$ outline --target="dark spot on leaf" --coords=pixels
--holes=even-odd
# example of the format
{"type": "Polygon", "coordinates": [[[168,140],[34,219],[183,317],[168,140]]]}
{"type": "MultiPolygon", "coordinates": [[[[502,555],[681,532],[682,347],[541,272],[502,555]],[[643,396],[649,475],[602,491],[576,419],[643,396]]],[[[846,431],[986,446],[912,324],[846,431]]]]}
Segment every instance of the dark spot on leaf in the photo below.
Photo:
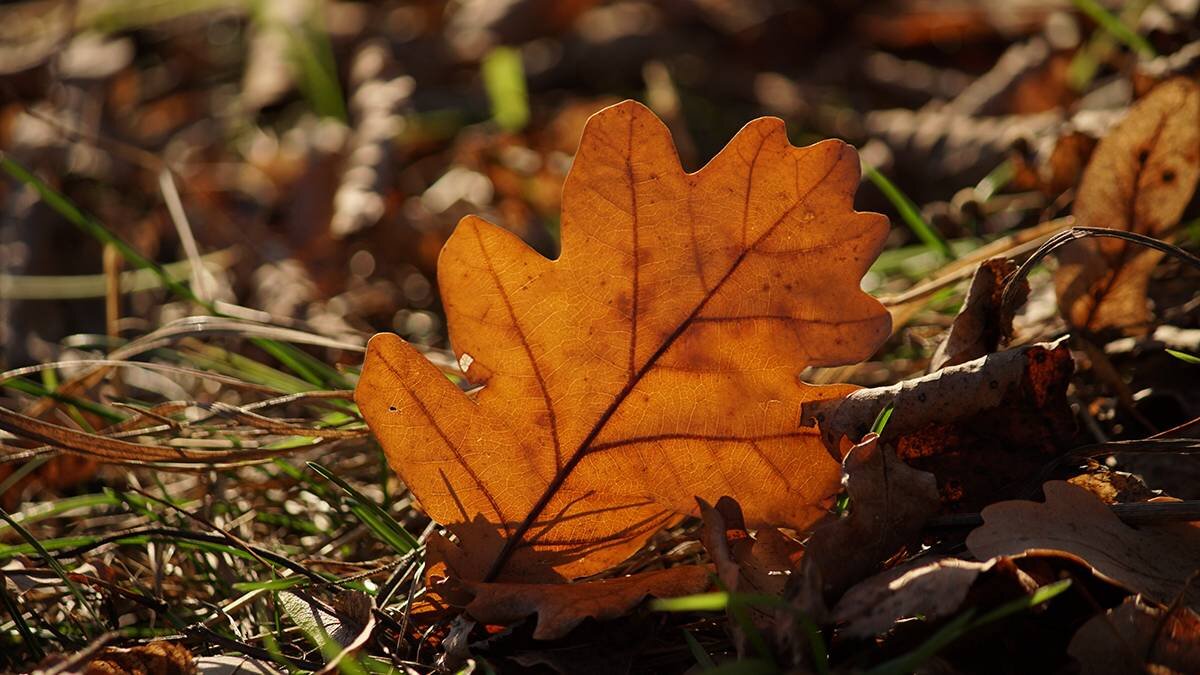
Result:
{"type": "Polygon", "coordinates": [[[1137,154],[1137,161],[1141,164],[1145,164],[1148,159],[1150,152],[1149,148],[1140,148],[1137,154]]]}
{"type": "Polygon", "coordinates": [[[1162,175],[1163,182],[1168,183],[1172,183],[1176,176],[1175,172],[1171,170],[1165,170],[1162,175]]]}

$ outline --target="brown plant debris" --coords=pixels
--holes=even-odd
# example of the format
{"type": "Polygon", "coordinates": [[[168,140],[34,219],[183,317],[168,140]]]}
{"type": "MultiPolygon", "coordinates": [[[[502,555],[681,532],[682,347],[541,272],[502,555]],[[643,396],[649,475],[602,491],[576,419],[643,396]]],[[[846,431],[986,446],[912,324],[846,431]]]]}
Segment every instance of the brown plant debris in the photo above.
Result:
{"type": "Polygon", "coordinates": [[[806,548],[807,571],[819,573],[825,600],[834,600],[851,585],[871,573],[918,535],[926,520],[937,512],[939,503],[934,476],[909,466],[897,458],[893,450],[872,434],[850,449],[843,464],[850,509],[848,514],[815,530],[806,548]]]}
{"type": "Polygon", "coordinates": [[[932,357],[931,370],[937,370],[983,357],[996,351],[1002,342],[1011,338],[1013,311],[1023,303],[1029,292],[1028,282],[1024,278],[1019,281],[1018,296],[1006,311],[1002,303],[1006,277],[1017,270],[1016,263],[1006,258],[993,258],[981,263],[974,276],[963,307],[955,318],[949,333],[932,357]]]}
{"type": "Polygon", "coordinates": [[[156,641],[148,644],[127,649],[110,647],[105,648],[100,651],[78,671],[86,675],[190,675],[198,671],[191,653],[185,646],[165,641],[156,641]]]}
{"type": "Polygon", "coordinates": [[[1184,607],[1158,608],[1144,602],[1141,598],[1135,596],[1126,599],[1121,605],[1089,620],[1075,635],[1068,647],[1068,653],[1081,663],[1083,675],[1097,675],[1120,672],[1145,672],[1157,675],[1170,675],[1200,672],[1200,618],[1196,612],[1184,607]]]}

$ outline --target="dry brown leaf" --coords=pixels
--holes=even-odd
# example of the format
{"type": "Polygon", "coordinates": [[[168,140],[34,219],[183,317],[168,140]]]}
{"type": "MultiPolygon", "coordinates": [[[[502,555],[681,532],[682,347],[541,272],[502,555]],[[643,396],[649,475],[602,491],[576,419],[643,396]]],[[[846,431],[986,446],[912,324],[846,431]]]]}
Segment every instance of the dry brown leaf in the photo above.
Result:
{"type": "Polygon", "coordinates": [[[786,536],[776,528],[761,528],[752,535],[747,529],[742,511],[736,501],[728,497],[722,497],[714,507],[699,499],[703,524],[701,539],[717,569],[718,575],[727,590],[748,593],[777,595],[782,592],[789,576],[801,559],[804,549],[800,543],[786,536]]]}
{"type": "Polygon", "coordinates": [[[927,622],[950,616],[959,611],[979,576],[1000,567],[1003,574],[1017,582],[1011,586],[1020,592],[1030,592],[1038,584],[1014,566],[1009,559],[1001,557],[983,562],[976,562],[953,558],[913,561],[864,580],[847,591],[833,610],[834,620],[843,624],[838,633],[851,637],[864,638],[881,634],[889,630],[901,619],[920,616],[927,622]]]}
{"type": "Polygon", "coordinates": [[[181,645],[164,641],[156,641],[148,644],[127,649],[115,648],[104,648],[83,668],[84,675],[189,675],[197,671],[192,655],[188,649],[181,645]]]}
{"type": "Polygon", "coordinates": [[[1187,524],[1170,524],[1133,528],[1121,522],[1103,502],[1084,489],[1059,481],[1049,481],[1044,486],[1046,502],[1008,501],[987,506],[982,512],[985,524],[970,533],[965,544],[980,560],[1002,555],[1018,556],[1027,553],[1063,555],[1089,565],[1098,576],[1159,602],[1170,603],[1185,591],[1188,606],[1195,607],[1200,603],[1200,593],[1187,585],[1200,566],[1200,528],[1187,524]]]}
{"type": "Polygon", "coordinates": [[[807,571],[814,570],[819,573],[825,599],[834,600],[853,584],[874,571],[919,533],[927,519],[938,512],[939,502],[935,478],[929,473],[914,469],[898,459],[889,446],[880,447],[878,436],[871,434],[846,454],[844,466],[850,509],[848,515],[817,528],[806,546],[807,571]]]}
{"type": "Polygon", "coordinates": [[[394,467],[433,519],[447,526],[462,547],[443,547],[447,565],[465,580],[556,581],[600,572],[625,559],[659,529],[696,510],[694,497],[736,497],[751,525],[776,524],[803,530],[820,518],[838,488],[839,463],[824,451],[814,429],[797,429],[796,416],[803,402],[839,398],[854,389],[848,385],[810,386],[795,377],[804,367],[855,362],[869,356],[889,333],[889,317],[880,304],[859,289],[860,278],[883,245],[886,218],[852,210],[860,167],[853,148],[836,140],[797,149],[788,143],[782,121],[768,117],[751,122],[706,167],[691,175],[681,169],[666,128],[646,107],[627,101],[599,112],[589,121],[563,193],[562,255],[551,262],[504,230],[472,216],[462,220],[440,257],[438,274],[452,342],[469,381],[486,386],[468,398],[415,350],[390,333],[372,338],[355,398],[394,467]]]}
{"type": "Polygon", "coordinates": [[[1135,596],[1128,599],[1118,607],[1093,618],[1080,628],[1068,646],[1068,653],[1081,663],[1083,675],[1101,675],[1109,673],[1152,673],[1156,675],[1200,673],[1200,619],[1195,612],[1183,607],[1167,610],[1148,606],[1135,596]]]}
{"type": "Polygon", "coordinates": [[[1061,451],[1061,447],[1074,433],[1074,418],[1065,398],[1073,365],[1068,347],[1063,341],[1012,349],[890,386],[859,390],[842,399],[804,405],[801,424],[818,424],[828,448],[835,452],[844,438],[857,439],[866,434],[877,415],[891,401],[895,409],[882,433],[883,442],[894,445],[898,457],[912,466],[936,474],[943,501],[951,509],[976,510],[1011,491],[1061,451]]]}
{"type": "MultiPolygon", "coordinates": [[[[1131,108],[1127,116],[1099,143],[1082,177],[1073,212],[1079,225],[1120,229],[1159,238],[1167,236],[1176,225],[1195,191],[1200,174],[1200,85],[1187,78],[1176,78],[1159,85],[1131,108]]],[[[1058,253],[1060,264],[1055,281],[1061,312],[1071,326],[1090,330],[1115,329],[1144,334],[1152,322],[1146,299],[1150,274],[1165,254],[1118,239],[1097,238],[1073,242],[1058,253]]]]}
{"type": "Polygon", "coordinates": [[[1013,313],[1024,301],[1029,291],[1028,281],[1023,278],[1019,281],[1016,297],[1008,310],[1002,315],[1002,300],[1005,278],[1017,270],[1016,264],[1008,258],[993,258],[981,263],[972,280],[964,305],[952,323],[948,336],[935,352],[929,369],[936,370],[980,358],[996,351],[1001,342],[1011,337],[1013,313]]]}
{"type": "Polygon", "coordinates": [[[711,570],[705,567],[688,565],[637,574],[631,576],[570,584],[493,583],[465,583],[463,588],[475,596],[466,607],[466,612],[479,621],[487,624],[508,625],[536,613],[539,617],[532,637],[542,640],[551,640],[563,637],[586,618],[601,620],[613,619],[624,615],[648,597],[673,597],[698,593],[709,589],[711,570]]]}
{"type": "Polygon", "coordinates": [[[1096,139],[1083,131],[1069,130],[1056,137],[1048,138],[1029,151],[1014,151],[1011,158],[1014,168],[1013,188],[1036,190],[1048,197],[1055,198],[1076,186],[1097,143],[1096,139]]]}
{"type": "MultiPolygon", "coordinates": [[[[797,567],[804,554],[804,547],[798,542],[784,535],[779,529],[771,527],[761,528],[753,534],[747,530],[742,512],[736,501],[726,496],[721,498],[715,506],[698,499],[702,519],[701,540],[715,566],[724,591],[777,596],[782,594],[792,573],[797,567]]],[[[748,607],[749,618],[765,633],[773,632],[776,621],[773,609],[756,606],[748,607]]],[[[748,654],[748,639],[739,622],[735,621],[731,626],[738,655],[748,654]]]]}
{"type": "Polygon", "coordinates": [[[1155,497],[1154,493],[1138,475],[1115,470],[1090,460],[1084,472],[1067,479],[1068,483],[1086,490],[1107,504],[1127,503],[1148,501],[1155,497]]]}

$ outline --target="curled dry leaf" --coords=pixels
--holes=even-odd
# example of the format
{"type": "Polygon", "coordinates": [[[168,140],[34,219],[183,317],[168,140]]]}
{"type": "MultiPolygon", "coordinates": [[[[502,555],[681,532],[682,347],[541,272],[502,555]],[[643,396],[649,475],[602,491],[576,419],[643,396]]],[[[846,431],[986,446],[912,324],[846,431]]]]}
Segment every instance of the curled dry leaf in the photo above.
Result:
{"type": "Polygon", "coordinates": [[[185,646],[165,641],[156,641],[148,644],[126,649],[109,647],[101,650],[82,669],[83,675],[190,675],[197,670],[191,653],[185,646]]]}
{"type": "Polygon", "coordinates": [[[1159,602],[1169,604],[1183,593],[1186,606],[1200,607],[1200,594],[1189,582],[1200,563],[1200,528],[1189,524],[1168,524],[1133,528],[1121,522],[1105,503],[1083,489],[1061,481],[1049,481],[1044,486],[1046,502],[1008,501],[991,505],[981,511],[985,524],[970,533],[966,543],[972,554],[981,560],[1001,555],[1018,556],[1026,553],[1057,554],[1076,559],[1090,567],[1098,576],[1159,602]]]}
{"type": "Polygon", "coordinates": [[[765,118],[749,123],[703,170],[684,173],[665,126],[642,105],[626,101],[592,116],[564,187],[560,258],[548,261],[505,230],[472,216],[461,221],[439,259],[439,279],[452,343],[469,382],[485,386],[472,398],[463,394],[417,351],[392,334],[377,335],[370,344],[355,399],[391,462],[431,517],[451,530],[460,545],[442,547],[446,568],[467,581],[558,581],[601,572],[626,558],[658,530],[695,511],[694,497],[732,496],[740,502],[748,523],[806,528],[822,516],[838,488],[839,467],[812,429],[796,428],[796,415],[803,402],[838,398],[855,389],[849,385],[811,386],[795,377],[804,367],[854,362],[869,356],[890,332],[885,308],[859,289],[860,279],[882,246],[888,223],[883,216],[853,210],[860,166],[853,148],[836,140],[797,149],[788,143],[782,120],[765,118]]]}
{"type": "Polygon", "coordinates": [[[891,401],[895,408],[882,434],[882,441],[894,445],[898,457],[914,467],[936,474],[943,503],[954,509],[977,510],[1023,482],[1060,451],[1074,433],[1074,419],[1065,397],[1073,365],[1068,347],[1063,340],[1000,352],[892,386],[859,390],[842,399],[805,404],[801,424],[817,424],[828,447],[835,451],[844,438],[862,438],[880,411],[891,401]]]}
{"type": "MultiPolygon", "coordinates": [[[[1200,84],[1186,78],[1176,78],[1159,85],[1131,108],[1127,116],[1099,143],[1083,175],[1073,211],[1079,225],[1120,229],[1159,238],[1169,236],[1191,199],[1200,176],[1200,84]]],[[[1151,318],[1146,296],[1151,272],[1165,254],[1120,239],[1094,238],[1070,243],[1058,252],[1060,266],[1055,281],[1061,312],[1071,326],[1091,330],[1114,329],[1142,333],[1150,329],[1151,318]]]]}
{"type": "Polygon", "coordinates": [[[701,540],[717,568],[718,577],[729,591],[773,595],[777,595],[782,592],[791,573],[797,566],[804,553],[804,546],[772,527],[761,528],[752,535],[747,529],[742,511],[736,501],[728,497],[721,497],[715,507],[699,499],[702,522],[701,540]]]}
{"type": "MultiPolygon", "coordinates": [[[[714,564],[724,589],[733,592],[778,596],[782,594],[792,573],[797,567],[804,553],[803,546],[774,527],[765,527],[752,534],[747,530],[742,512],[736,501],[726,496],[721,498],[714,507],[698,498],[702,519],[701,540],[714,564]]],[[[773,609],[753,606],[748,609],[751,620],[766,633],[771,633],[776,623],[773,609]]],[[[748,637],[736,621],[730,628],[734,633],[738,655],[747,654],[748,637]]]]}
{"type": "Polygon", "coordinates": [[[1016,271],[1017,265],[1008,258],[992,258],[982,263],[974,275],[964,305],[952,323],[949,334],[933,355],[930,370],[937,370],[983,357],[996,351],[1000,344],[1011,337],[1012,329],[1013,311],[1023,303],[1029,292],[1028,282],[1023,278],[1019,281],[1018,296],[1007,311],[1003,311],[1002,300],[1005,278],[1016,271]]]}
{"type": "Polygon", "coordinates": [[[846,454],[844,468],[850,510],[848,515],[817,528],[807,543],[805,573],[819,573],[825,600],[834,600],[853,584],[874,571],[920,532],[926,520],[938,511],[939,502],[934,475],[913,468],[898,459],[890,447],[881,445],[878,436],[871,434],[846,454]]]}
{"type": "Polygon", "coordinates": [[[851,637],[864,638],[881,634],[889,630],[901,619],[919,616],[929,622],[956,614],[981,575],[994,572],[1017,593],[1028,593],[1037,587],[1037,582],[1020,570],[1007,558],[999,557],[982,563],[952,558],[913,561],[864,580],[847,591],[833,610],[834,620],[843,624],[838,633],[851,637]]]}
{"type": "Polygon", "coordinates": [[[1148,606],[1135,595],[1116,608],[1094,617],[1080,628],[1068,646],[1068,653],[1081,663],[1083,675],[1102,675],[1108,673],[1153,673],[1157,675],[1168,675],[1200,672],[1200,617],[1193,611],[1183,607],[1164,609],[1148,606]]]}
{"type": "Polygon", "coordinates": [[[702,592],[709,588],[711,570],[705,567],[687,565],[624,577],[571,584],[484,583],[465,582],[464,587],[475,597],[466,607],[466,612],[479,621],[490,624],[508,625],[536,613],[539,617],[533,635],[534,639],[551,640],[563,637],[586,618],[601,620],[612,619],[624,615],[648,597],[674,597],[702,592]]]}

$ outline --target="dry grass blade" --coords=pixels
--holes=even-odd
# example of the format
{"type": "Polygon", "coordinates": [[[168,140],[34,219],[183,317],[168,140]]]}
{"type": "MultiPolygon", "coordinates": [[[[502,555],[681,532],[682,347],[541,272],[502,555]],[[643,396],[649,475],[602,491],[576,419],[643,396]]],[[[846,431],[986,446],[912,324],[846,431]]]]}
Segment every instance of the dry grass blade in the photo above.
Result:
{"type": "MultiPolygon", "coordinates": [[[[167,447],[133,443],[92,433],[71,429],[17,413],[0,407],[0,428],[19,437],[46,444],[65,451],[116,463],[136,463],[140,464],[160,462],[171,465],[210,465],[219,463],[263,460],[290,452],[286,450],[259,448],[248,448],[229,451],[214,450],[208,451],[193,450],[181,447],[167,447]]],[[[319,435],[319,430],[304,429],[303,434],[319,435]]],[[[346,437],[342,431],[337,437],[346,437]]]]}

